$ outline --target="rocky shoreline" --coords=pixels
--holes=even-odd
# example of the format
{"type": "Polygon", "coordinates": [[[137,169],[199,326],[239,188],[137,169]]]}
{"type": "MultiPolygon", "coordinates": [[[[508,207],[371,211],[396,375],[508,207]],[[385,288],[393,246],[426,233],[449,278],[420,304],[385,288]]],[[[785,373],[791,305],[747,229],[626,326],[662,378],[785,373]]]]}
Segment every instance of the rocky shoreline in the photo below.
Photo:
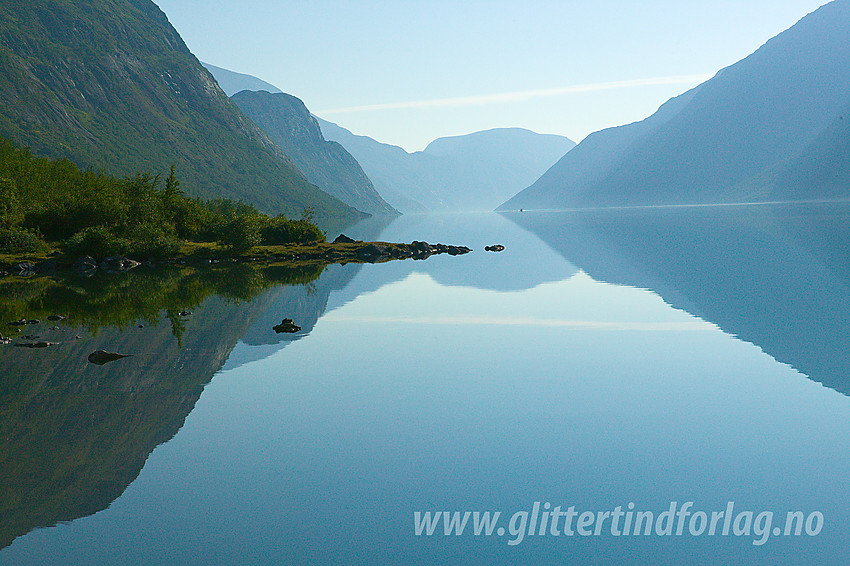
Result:
{"type": "Polygon", "coordinates": [[[72,260],[51,258],[39,261],[23,260],[0,264],[0,277],[12,276],[22,278],[53,275],[59,272],[71,272],[82,277],[91,277],[99,271],[109,274],[121,274],[140,266],[155,268],[173,266],[189,266],[200,267],[226,263],[296,264],[301,263],[380,263],[388,261],[406,259],[423,260],[433,255],[447,254],[453,256],[466,254],[472,251],[469,247],[419,241],[414,241],[408,244],[397,243],[357,241],[342,235],[333,241],[306,245],[274,246],[264,246],[254,249],[251,254],[238,256],[214,253],[209,251],[162,259],[150,258],[141,261],[119,256],[108,257],[98,261],[89,255],[72,260]]]}

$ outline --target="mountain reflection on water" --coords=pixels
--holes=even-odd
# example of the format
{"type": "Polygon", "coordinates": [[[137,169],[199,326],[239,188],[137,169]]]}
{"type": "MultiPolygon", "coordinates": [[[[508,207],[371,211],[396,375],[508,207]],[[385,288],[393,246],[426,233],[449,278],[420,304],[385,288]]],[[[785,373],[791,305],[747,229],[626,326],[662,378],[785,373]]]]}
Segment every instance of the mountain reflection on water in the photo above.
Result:
{"type": "Polygon", "coordinates": [[[0,494],[0,548],[34,528],[89,515],[107,507],[136,478],[153,448],[173,437],[195,405],[204,388],[252,323],[267,310],[281,288],[300,287],[319,276],[320,267],[304,267],[290,270],[258,269],[245,264],[197,272],[190,270],[147,271],[140,269],[116,277],[102,274],[90,280],[69,276],[61,279],[9,280],[0,285],[2,332],[23,344],[25,334],[55,345],[41,349],[0,346],[0,494]],[[97,350],[125,353],[133,356],[100,366],[88,362],[88,355],[97,350]],[[20,328],[7,323],[24,318],[40,322],[20,328]],[[46,320],[54,313],[66,317],[62,322],[46,320]]]}
{"type": "Polygon", "coordinates": [[[383,264],[264,269],[241,266],[204,271],[132,272],[118,279],[6,281],[0,311],[3,321],[63,314],[67,321],[29,326],[24,331],[60,344],[43,350],[0,347],[0,548],[34,529],[90,515],[108,507],[138,477],[152,451],[177,433],[216,373],[269,357],[288,345],[309,336],[324,315],[395,282],[423,273],[438,285],[510,294],[569,279],[582,270],[595,280],[651,290],[667,302],[756,345],[776,359],[845,394],[850,392],[845,332],[850,322],[850,227],[848,207],[808,206],[790,207],[737,207],[548,213],[406,216],[387,224],[370,220],[345,230],[349,236],[366,240],[405,241],[420,240],[469,245],[475,252],[459,257],[437,256],[425,261],[396,261],[383,264]],[[88,353],[100,349],[134,355],[100,367],[87,363],[88,353]],[[271,327],[287,316],[303,328],[296,334],[276,334],[271,327]],[[483,252],[484,245],[505,244],[504,253],[483,252]]]}
{"type": "Polygon", "coordinates": [[[388,227],[384,219],[368,220],[346,231],[358,239],[394,241],[424,240],[475,244],[478,250],[467,257],[433,257],[426,261],[398,261],[369,267],[359,264],[260,269],[246,264],[202,270],[132,271],[119,277],[100,274],[91,280],[68,275],[58,279],[6,280],[1,287],[0,318],[3,336],[15,330],[6,323],[24,318],[41,320],[10,336],[36,335],[57,345],[42,350],[0,346],[0,528],[0,549],[30,530],[89,515],[106,508],[137,477],[152,450],[175,435],[216,372],[268,356],[308,334],[325,312],[419,270],[449,284],[514,289],[566,278],[576,271],[553,253],[547,258],[532,250],[538,241],[498,215],[477,215],[474,223],[461,214],[437,218],[402,217],[388,227]],[[494,232],[515,243],[513,253],[522,253],[526,267],[518,272],[480,251],[494,232]],[[88,355],[98,349],[133,355],[100,367],[87,362],[88,355]],[[276,334],[272,327],[285,317],[294,318],[303,330],[294,334],[276,334]],[[54,312],[67,318],[61,322],[46,321],[54,312]],[[467,260],[462,270],[451,263],[467,260]],[[533,269],[539,260],[555,260],[533,269]]]}
{"type": "Polygon", "coordinates": [[[850,355],[847,350],[847,330],[850,326],[850,204],[813,203],[740,206],[647,208],[504,214],[509,219],[536,235],[596,280],[653,290],[669,304],[718,325],[724,331],[756,345],[779,361],[788,364],[811,378],[846,395],[850,393],[850,355]]]}

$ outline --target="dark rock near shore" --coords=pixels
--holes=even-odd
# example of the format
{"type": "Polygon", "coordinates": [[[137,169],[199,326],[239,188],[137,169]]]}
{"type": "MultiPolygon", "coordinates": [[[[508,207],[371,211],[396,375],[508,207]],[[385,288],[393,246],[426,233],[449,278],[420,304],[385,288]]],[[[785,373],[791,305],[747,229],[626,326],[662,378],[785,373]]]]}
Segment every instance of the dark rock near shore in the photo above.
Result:
{"type": "Polygon", "coordinates": [[[37,319],[19,319],[21,320],[13,321],[8,323],[9,326],[15,326],[20,327],[28,325],[32,325],[39,324],[41,321],[37,319]]]}
{"type": "Polygon", "coordinates": [[[293,333],[297,332],[301,330],[300,326],[295,325],[293,319],[285,318],[280,324],[273,327],[273,329],[277,334],[284,333],[293,333]]]}
{"type": "Polygon", "coordinates": [[[423,241],[414,241],[408,246],[412,251],[412,257],[416,260],[422,260],[432,255],[446,253],[453,256],[469,253],[471,249],[464,246],[460,246],[448,245],[440,243],[432,245],[423,241]]]}
{"type": "Polygon", "coordinates": [[[114,256],[104,259],[100,266],[101,269],[107,273],[112,274],[117,274],[124,273],[140,265],[139,262],[120,256],[114,256]]]}
{"type": "Polygon", "coordinates": [[[333,242],[334,244],[345,243],[356,243],[356,240],[353,239],[343,234],[340,234],[333,242]]]}
{"type": "Polygon", "coordinates": [[[35,275],[36,269],[35,265],[29,262],[21,262],[12,266],[12,273],[19,277],[30,277],[35,275]]]}
{"type": "Polygon", "coordinates": [[[58,343],[50,342],[24,342],[20,343],[16,343],[15,346],[18,347],[23,347],[33,349],[40,349],[47,348],[53,346],[58,345],[58,343]]]}
{"type": "Polygon", "coordinates": [[[66,319],[67,318],[61,315],[51,315],[47,317],[47,320],[52,321],[62,321],[66,319]]]}
{"type": "Polygon", "coordinates": [[[88,361],[93,364],[98,365],[104,365],[107,363],[120,359],[133,356],[132,355],[128,355],[104,351],[105,350],[98,350],[88,355],[88,361]]]}
{"type": "Polygon", "coordinates": [[[372,243],[358,250],[357,255],[363,258],[368,258],[373,260],[379,257],[389,256],[389,247],[387,246],[372,243]]]}
{"type": "Polygon", "coordinates": [[[89,278],[93,276],[97,270],[98,266],[94,258],[90,256],[85,256],[77,259],[72,266],[73,271],[78,275],[84,277],[89,278]]]}

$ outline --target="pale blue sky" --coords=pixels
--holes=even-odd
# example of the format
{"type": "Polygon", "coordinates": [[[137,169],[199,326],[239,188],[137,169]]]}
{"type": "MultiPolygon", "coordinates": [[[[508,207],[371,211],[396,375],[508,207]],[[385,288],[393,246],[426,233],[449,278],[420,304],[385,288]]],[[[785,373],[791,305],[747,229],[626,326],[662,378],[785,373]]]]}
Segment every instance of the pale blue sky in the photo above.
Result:
{"type": "Polygon", "coordinates": [[[416,151],[437,137],[462,134],[495,127],[523,127],[539,132],[565,135],[578,142],[591,131],[643,119],[665,101],[742,58],[822,4],[824,0],[718,0],[694,2],[682,0],[511,1],[257,0],[156,0],[199,59],[231,70],[255,75],[304,100],[310,110],[355,132],[416,151]]]}

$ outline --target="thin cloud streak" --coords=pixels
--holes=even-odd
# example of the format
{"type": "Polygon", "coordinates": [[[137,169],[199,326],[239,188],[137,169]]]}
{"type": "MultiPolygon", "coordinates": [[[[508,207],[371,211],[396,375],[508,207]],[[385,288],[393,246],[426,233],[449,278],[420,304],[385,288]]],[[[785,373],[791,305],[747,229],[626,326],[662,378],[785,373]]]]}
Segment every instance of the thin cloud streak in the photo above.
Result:
{"type": "Polygon", "coordinates": [[[475,106],[501,103],[522,102],[537,98],[560,96],[572,94],[653,86],[683,84],[696,85],[709,79],[714,75],[708,74],[694,74],[586,84],[555,88],[484,95],[378,104],[319,110],[314,113],[321,115],[390,110],[475,106]]]}

